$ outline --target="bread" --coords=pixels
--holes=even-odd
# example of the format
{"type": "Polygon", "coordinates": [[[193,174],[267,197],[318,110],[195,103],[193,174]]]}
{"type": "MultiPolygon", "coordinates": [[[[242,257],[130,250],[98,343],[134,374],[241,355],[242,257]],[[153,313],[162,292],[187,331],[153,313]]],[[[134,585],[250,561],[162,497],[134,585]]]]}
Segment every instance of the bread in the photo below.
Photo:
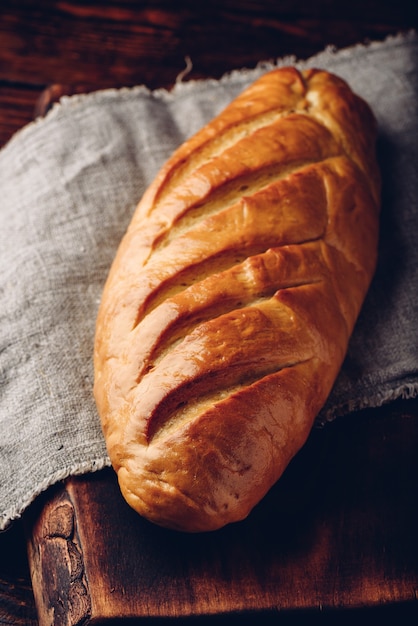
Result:
{"type": "Polygon", "coordinates": [[[320,70],[299,71],[291,67],[269,71],[241,94],[219,115],[173,154],[141,199],[109,273],[98,314],[95,344],[95,397],[109,454],[125,499],[137,512],[159,525],[187,532],[211,531],[246,517],[281,475],[288,464],[307,439],[317,415],[327,399],[346,354],[347,345],[375,269],[377,250],[380,182],[375,156],[376,122],[370,109],[340,78],[320,70]]]}

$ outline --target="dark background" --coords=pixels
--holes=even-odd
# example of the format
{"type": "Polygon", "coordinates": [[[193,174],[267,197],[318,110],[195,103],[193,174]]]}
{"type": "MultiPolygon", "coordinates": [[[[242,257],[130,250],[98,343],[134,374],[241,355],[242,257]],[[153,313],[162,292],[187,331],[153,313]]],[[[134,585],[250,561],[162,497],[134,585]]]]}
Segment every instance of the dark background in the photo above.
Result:
{"type": "Polygon", "coordinates": [[[233,0],[147,0],[98,1],[66,0],[2,0],[0,4],[0,144],[4,143],[12,133],[30,120],[42,91],[52,84],[63,84],[74,90],[127,86],[144,83],[153,88],[170,86],[185,67],[185,58],[190,57],[193,67],[188,78],[220,77],[224,72],[245,66],[252,67],[259,61],[290,55],[305,59],[328,45],[343,47],[370,40],[382,40],[388,35],[414,27],[417,22],[417,3],[411,0],[233,0]]]}
{"type": "MultiPolygon", "coordinates": [[[[191,68],[185,79],[216,78],[235,68],[254,67],[259,61],[272,60],[287,55],[306,58],[330,45],[339,48],[375,40],[383,40],[388,36],[417,27],[417,3],[410,0],[316,0],[253,0],[179,0],[117,1],[45,0],[0,0],[0,148],[21,127],[46,110],[50,104],[61,95],[106,88],[145,84],[152,88],[171,86],[190,60],[191,68]]],[[[10,531],[0,535],[0,624],[36,625],[36,614],[32,594],[22,524],[18,521],[10,531]]],[[[362,614],[368,619],[388,618],[400,625],[417,622],[416,602],[413,607],[391,606],[362,614]]],[[[291,624],[347,624],[357,616],[300,616],[292,617],[291,624]]],[[[417,403],[411,402],[406,409],[417,417],[417,403]]],[[[384,429],[384,420],[378,426],[384,429]]],[[[231,619],[228,623],[241,623],[231,619]]]]}

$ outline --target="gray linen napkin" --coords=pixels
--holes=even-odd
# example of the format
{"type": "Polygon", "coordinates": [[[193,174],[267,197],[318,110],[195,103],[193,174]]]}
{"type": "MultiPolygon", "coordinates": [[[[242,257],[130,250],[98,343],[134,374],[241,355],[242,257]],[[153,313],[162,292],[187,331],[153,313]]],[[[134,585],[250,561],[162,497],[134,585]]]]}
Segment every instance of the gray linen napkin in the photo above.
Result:
{"type": "Polygon", "coordinates": [[[346,362],[326,407],[318,418],[318,424],[367,406],[377,406],[394,398],[416,396],[418,388],[417,309],[418,248],[417,242],[417,95],[418,75],[416,33],[337,52],[329,49],[304,63],[289,58],[232,73],[219,81],[210,80],[178,84],[171,93],[162,90],[151,92],[144,87],[104,91],[64,99],[45,117],[20,130],[0,152],[0,509],[0,530],[19,516],[38,494],[57,481],[73,474],[97,470],[109,464],[92,396],[92,350],[96,311],[108,268],[133,211],[147,184],[176,146],[202,126],[259,75],[275,66],[295,64],[301,67],[321,67],[337,73],[371,104],[380,125],[379,154],[383,175],[382,236],[379,268],[354,334],[346,362]]]}

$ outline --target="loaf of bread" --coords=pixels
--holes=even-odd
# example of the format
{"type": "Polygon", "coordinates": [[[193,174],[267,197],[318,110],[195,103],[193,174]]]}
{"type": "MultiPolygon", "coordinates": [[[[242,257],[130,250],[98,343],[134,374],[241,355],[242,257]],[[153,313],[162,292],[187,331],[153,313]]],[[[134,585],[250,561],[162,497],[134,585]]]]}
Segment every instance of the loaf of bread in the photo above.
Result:
{"type": "Polygon", "coordinates": [[[299,71],[289,66],[266,73],[239,96],[225,110],[173,154],[143,196],[118,251],[105,286],[97,321],[95,348],[95,397],[109,454],[125,499],[141,515],[161,526],[188,532],[210,531],[245,518],[282,474],[289,462],[305,442],[341,368],[349,340],[376,266],[380,184],[375,152],[376,124],[370,108],[340,78],[320,70],[299,71]]]}

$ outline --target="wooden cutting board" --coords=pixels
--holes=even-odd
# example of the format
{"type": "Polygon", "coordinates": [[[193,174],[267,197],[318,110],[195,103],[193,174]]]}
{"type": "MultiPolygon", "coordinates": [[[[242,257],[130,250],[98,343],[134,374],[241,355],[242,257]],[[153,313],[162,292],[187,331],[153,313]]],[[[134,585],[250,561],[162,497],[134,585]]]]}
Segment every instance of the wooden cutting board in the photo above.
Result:
{"type": "Polygon", "coordinates": [[[277,618],[277,612],[350,608],[414,601],[418,590],[418,545],[416,539],[418,516],[416,485],[418,476],[418,399],[342,418],[322,429],[313,432],[305,447],[293,461],[282,478],[246,521],[212,533],[189,535],[161,529],[143,520],[122,499],[112,470],[67,480],[38,500],[30,512],[28,528],[30,565],[40,625],[118,624],[130,618],[183,618],[187,616],[206,616],[212,623],[232,623],[238,613],[240,625],[244,615],[263,615],[264,623],[277,618]]]}
{"type": "MultiPolygon", "coordinates": [[[[404,603],[418,605],[418,544],[416,540],[418,521],[417,481],[418,474],[418,403],[417,398],[342,418],[320,430],[315,430],[282,478],[246,521],[213,533],[189,535],[168,531],[150,524],[130,509],[121,496],[113,469],[69,479],[50,490],[36,501],[26,519],[29,561],[40,626],[74,626],[124,623],[136,617],[141,624],[145,618],[168,619],[173,626],[184,618],[205,616],[205,623],[243,623],[244,618],[256,615],[255,624],[263,614],[263,623],[276,622],[278,610],[282,624],[285,614],[316,615],[329,609],[347,609],[404,603]]],[[[39,100],[35,115],[43,115],[63,94],[77,93],[77,88],[54,84],[39,100]]]]}

